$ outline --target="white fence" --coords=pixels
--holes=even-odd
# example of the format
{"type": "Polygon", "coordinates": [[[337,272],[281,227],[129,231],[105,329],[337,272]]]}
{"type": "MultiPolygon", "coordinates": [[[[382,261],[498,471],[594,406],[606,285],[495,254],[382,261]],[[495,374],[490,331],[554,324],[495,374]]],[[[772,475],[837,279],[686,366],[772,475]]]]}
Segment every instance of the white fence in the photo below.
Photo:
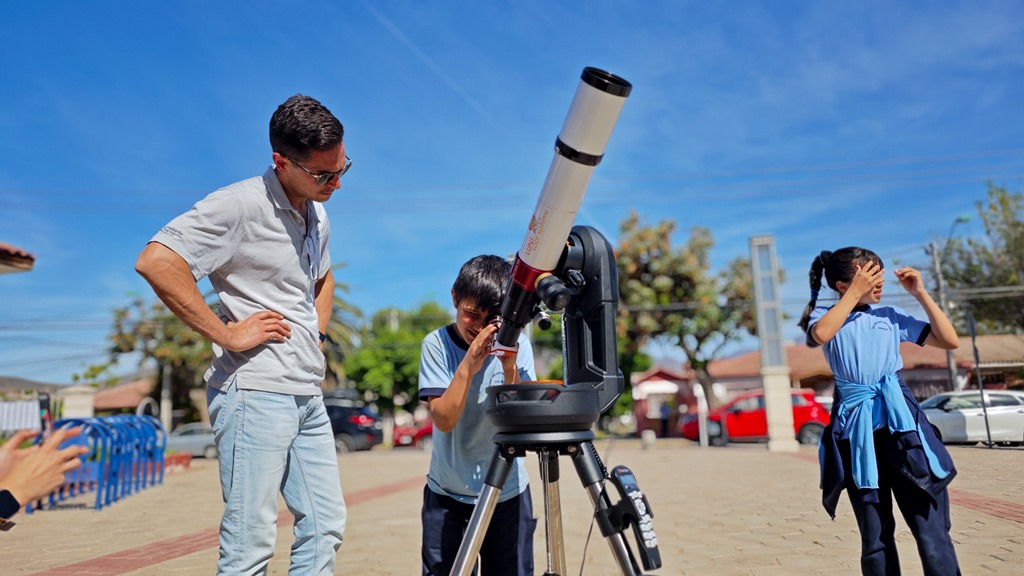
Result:
{"type": "Polygon", "coordinates": [[[0,434],[5,434],[24,429],[40,431],[41,427],[40,404],[38,399],[28,400],[10,401],[0,402],[0,434]]]}

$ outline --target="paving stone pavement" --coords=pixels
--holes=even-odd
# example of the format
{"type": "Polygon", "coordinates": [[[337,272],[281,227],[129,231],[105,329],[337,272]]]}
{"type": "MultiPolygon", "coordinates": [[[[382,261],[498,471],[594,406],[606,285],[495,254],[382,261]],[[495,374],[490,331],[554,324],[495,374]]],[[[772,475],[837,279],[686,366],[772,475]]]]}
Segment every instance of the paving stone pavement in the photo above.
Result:
{"type": "MultiPolygon", "coordinates": [[[[639,440],[600,440],[594,443],[605,464],[630,466],[651,503],[664,566],[655,575],[859,575],[859,540],[850,506],[844,497],[834,521],[821,509],[816,450],[806,446],[796,453],[769,453],[763,444],[703,449],[686,440],[660,440],[646,449],[639,440]]],[[[199,459],[185,472],[167,475],[163,484],[134,494],[102,510],[64,509],[19,516],[17,529],[0,535],[0,575],[197,575],[214,573],[217,555],[217,528],[222,508],[216,462],[199,459]]],[[[420,503],[429,454],[410,449],[377,450],[339,455],[342,481],[349,507],[349,521],[335,573],[371,576],[414,575],[419,573],[420,503]]],[[[1024,449],[950,448],[960,473],[951,488],[953,536],[964,575],[1024,575],[1024,449]]],[[[592,508],[568,458],[562,457],[560,490],[567,574],[619,575],[607,543],[591,525],[592,508]]],[[[287,575],[291,517],[281,513],[275,556],[267,572],[272,575],[287,575]]],[[[535,541],[538,574],[544,573],[543,503],[534,453],[527,456],[540,523],[535,541]]],[[[898,542],[904,574],[921,573],[913,538],[898,518],[898,542]]]]}

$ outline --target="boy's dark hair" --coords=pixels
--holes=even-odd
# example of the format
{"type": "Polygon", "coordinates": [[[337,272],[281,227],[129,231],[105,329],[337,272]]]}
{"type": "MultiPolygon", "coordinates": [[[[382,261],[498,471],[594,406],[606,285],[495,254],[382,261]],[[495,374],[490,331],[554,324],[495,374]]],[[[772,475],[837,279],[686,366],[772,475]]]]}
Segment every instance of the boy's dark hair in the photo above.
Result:
{"type": "Polygon", "coordinates": [[[306,160],[311,150],[328,150],[337,146],[343,141],[344,129],[340,121],[324,106],[314,98],[298,94],[289,98],[277,108],[270,121],[270,140],[272,151],[296,161],[306,160]]]}
{"type": "Polygon", "coordinates": [[[490,311],[500,306],[504,296],[511,273],[511,263],[507,260],[495,255],[480,255],[469,260],[462,266],[453,287],[454,296],[456,303],[460,302],[464,299],[475,301],[478,308],[482,310],[490,311]]]}
{"type": "Polygon", "coordinates": [[[836,282],[849,283],[853,277],[857,265],[863,266],[870,262],[876,263],[879,267],[884,268],[884,264],[878,255],[869,250],[857,247],[845,247],[833,252],[825,250],[820,253],[812,262],[809,274],[809,280],[811,292],[811,298],[798,324],[806,333],[810,316],[815,307],[821,285],[823,272],[829,288],[837,291],[836,282]]]}

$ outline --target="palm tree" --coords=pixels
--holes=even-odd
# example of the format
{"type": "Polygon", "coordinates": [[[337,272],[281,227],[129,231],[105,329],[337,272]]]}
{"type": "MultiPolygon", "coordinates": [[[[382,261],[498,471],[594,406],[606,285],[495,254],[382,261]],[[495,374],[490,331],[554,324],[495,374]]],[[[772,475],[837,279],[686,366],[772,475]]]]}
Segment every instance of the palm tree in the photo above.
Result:
{"type": "Polygon", "coordinates": [[[336,281],[332,315],[327,330],[327,339],[324,349],[326,360],[325,388],[330,389],[337,388],[345,378],[344,360],[355,352],[359,342],[358,328],[363,316],[362,311],[343,297],[349,293],[350,289],[347,283],[339,282],[337,273],[348,264],[341,262],[332,266],[336,281]]]}

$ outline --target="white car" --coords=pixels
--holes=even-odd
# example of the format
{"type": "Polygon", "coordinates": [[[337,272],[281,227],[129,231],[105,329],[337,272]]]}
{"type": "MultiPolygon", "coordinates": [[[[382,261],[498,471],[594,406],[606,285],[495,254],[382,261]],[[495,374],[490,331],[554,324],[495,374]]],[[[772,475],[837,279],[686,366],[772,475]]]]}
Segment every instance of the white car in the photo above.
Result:
{"type": "Polygon", "coordinates": [[[198,423],[188,423],[178,427],[168,436],[166,450],[187,453],[197,457],[216,458],[218,454],[213,431],[208,424],[198,423]]]}
{"type": "Polygon", "coordinates": [[[987,442],[990,431],[992,442],[1014,446],[1024,443],[1024,392],[1008,391],[985,391],[985,407],[981,402],[982,398],[979,390],[941,393],[925,400],[921,405],[930,421],[938,428],[941,440],[945,443],[966,443],[987,442]],[[988,423],[988,433],[986,429],[986,412],[988,423]]]}

